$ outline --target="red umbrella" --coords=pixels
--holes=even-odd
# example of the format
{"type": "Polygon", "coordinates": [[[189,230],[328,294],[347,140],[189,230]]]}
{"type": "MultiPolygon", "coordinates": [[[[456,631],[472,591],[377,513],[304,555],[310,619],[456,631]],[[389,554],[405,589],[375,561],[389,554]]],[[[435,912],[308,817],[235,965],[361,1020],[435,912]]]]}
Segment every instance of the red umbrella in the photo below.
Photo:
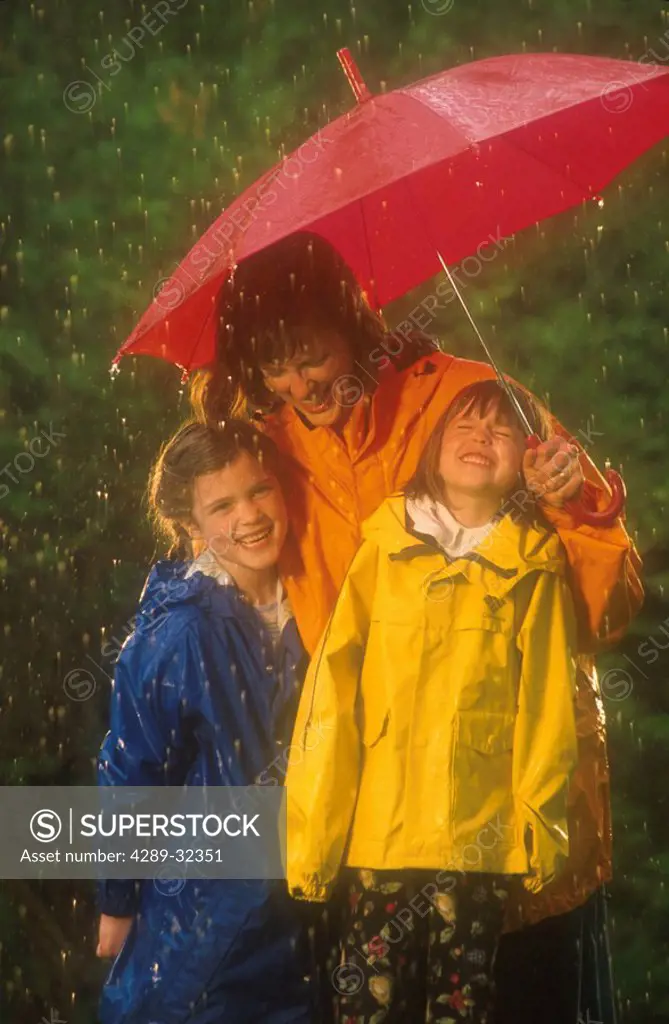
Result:
{"type": "Polygon", "coordinates": [[[346,50],[340,55],[359,102],[356,108],[326,126],[241,195],[221,214],[162,287],[117,356],[142,353],[162,357],[189,370],[210,362],[215,356],[215,303],[220,287],[237,262],[301,229],[318,233],[338,250],[377,306],[382,306],[439,272],[441,258],[450,265],[523,228],[596,196],[619,171],[667,134],[669,123],[669,69],[596,57],[552,54],[511,55],[462,65],[386,94],[371,96],[346,50]]]}

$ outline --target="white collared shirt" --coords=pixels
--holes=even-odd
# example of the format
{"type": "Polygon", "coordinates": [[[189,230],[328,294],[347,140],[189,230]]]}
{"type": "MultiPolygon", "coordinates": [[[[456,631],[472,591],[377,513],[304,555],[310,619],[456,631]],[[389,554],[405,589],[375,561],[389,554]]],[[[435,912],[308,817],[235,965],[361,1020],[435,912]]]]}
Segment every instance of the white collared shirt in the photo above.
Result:
{"type": "Polygon", "coordinates": [[[470,528],[462,526],[445,505],[425,496],[417,499],[406,498],[406,511],[417,532],[431,536],[452,560],[462,556],[479,546],[495,527],[497,519],[494,517],[487,523],[479,527],[470,528]]]}

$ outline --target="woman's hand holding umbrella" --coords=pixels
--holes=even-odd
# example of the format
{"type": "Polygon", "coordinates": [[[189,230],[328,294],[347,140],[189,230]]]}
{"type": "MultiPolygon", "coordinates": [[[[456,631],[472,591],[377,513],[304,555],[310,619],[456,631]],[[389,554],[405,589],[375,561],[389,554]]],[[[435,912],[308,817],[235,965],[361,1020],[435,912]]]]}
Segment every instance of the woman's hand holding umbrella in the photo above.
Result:
{"type": "Polygon", "coordinates": [[[534,448],[530,447],[526,451],[523,463],[523,472],[526,483],[530,491],[539,497],[544,504],[557,508],[563,508],[567,502],[578,500],[584,483],[584,476],[578,456],[578,448],[560,437],[554,437],[534,448]]]}

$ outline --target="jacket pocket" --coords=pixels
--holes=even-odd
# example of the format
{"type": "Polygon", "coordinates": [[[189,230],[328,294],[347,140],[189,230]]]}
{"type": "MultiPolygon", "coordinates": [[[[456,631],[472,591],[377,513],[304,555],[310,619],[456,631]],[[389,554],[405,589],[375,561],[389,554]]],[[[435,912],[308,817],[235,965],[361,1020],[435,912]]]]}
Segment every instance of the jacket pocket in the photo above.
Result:
{"type": "Polygon", "coordinates": [[[448,672],[450,683],[456,696],[457,712],[471,716],[471,721],[462,723],[462,740],[476,749],[487,748],[485,709],[496,709],[492,714],[501,715],[503,709],[513,709],[515,704],[515,691],[520,672],[520,656],[508,622],[513,608],[500,609],[500,618],[492,618],[480,609],[463,611],[455,618],[450,628],[450,655],[448,659],[448,672]],[[481,725],[475,718],[483,714],[484,721],[481,725]]]}
{"type": "MultiPolygon", "coordinates": [[[[453,835],[456,844],[476,844],[478,834],[487,826],[514,825],[515,818],[512,787],[513,740],[516,718],[514,714],[491,712],[461,711],[456,715],[454,737],[452,779],[453,804],[452,809],[453,835]]],[[[467,868],[474,871],[482,869],[472,862],[467,868]]],[[[504,831],[505,836],[513,833],[504,831]]]]}

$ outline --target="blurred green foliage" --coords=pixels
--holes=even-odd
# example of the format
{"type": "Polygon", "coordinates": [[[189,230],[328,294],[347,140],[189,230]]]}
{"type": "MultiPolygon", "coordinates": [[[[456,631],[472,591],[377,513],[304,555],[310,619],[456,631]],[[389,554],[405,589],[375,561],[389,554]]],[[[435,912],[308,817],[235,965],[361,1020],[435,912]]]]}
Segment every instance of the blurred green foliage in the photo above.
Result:
{"type": "MultiPolygon", "coordinates": [[[[240,189],[353,100],[334,56],[338,46],[351,47],[372,90],[391,88],[456,63],[506,52],[555,49],[637,59],[655,45],[660,60],[669,23],[665,5],[648,0],[459,0],[453,3],[325,0],[171,0],[163,26],[149,5],[127,0],[11,0],[0,7],[0,468],[8,466],[16,482],[1,476],[0,522],[4,640],[0,713],[0,784],[72,784],[92,781],[92,762],[105,728],[111,667],[100,652],[109,636],[122,637],[155,548],[145,520],[142,497],[149,461],[187,408],[177,370],[149,359],[128,360],[113,382],[107,372],[115,350],[151,299],[154,287],[240,189]],[[85,702],[68,698],[68,680],[76,669],[91,673],[96,692],[85,702]],[[51,429],[57,442],[29,468],[30,442],[51,429]],[[145,14],[158,32],[129,35],[145,14]]],[[[572,212],[520,236],[468,286],[467,298],[507,369],[549,400],[566,425],[600,431],[593,457],[622,466],[630,490],[629,523],[646,557],[649,599],[631,637],[603,664],[628,670],[634,689],[625,701],[608,700],[615,797],[616,873],[612,902],[615,963],[622,1022],[645,1024],[669,1020],[667,770],[669,763],[667,656],[650,665],[637,654],[640,641],[659,632],[669,613],[663,587],[669,570],[667,398],[669,351],[666,284],[669,243],[666,148],[657,147],[608,190],[604,207],[572,212]]],[[[56,1009],[69,1024],[90,1023],[104,970],[94,959],[95,925],[90,889],[73,883],[7,882],[0,887],[0,1016],[13,1024],[35,1024],[56,1009]]],[[[479,358],[465,318],[452,304],[436,326],[449,350],[479,358]]],[[[392,324],[416,303],[415,295],[386,312],[392,324]]]]}

